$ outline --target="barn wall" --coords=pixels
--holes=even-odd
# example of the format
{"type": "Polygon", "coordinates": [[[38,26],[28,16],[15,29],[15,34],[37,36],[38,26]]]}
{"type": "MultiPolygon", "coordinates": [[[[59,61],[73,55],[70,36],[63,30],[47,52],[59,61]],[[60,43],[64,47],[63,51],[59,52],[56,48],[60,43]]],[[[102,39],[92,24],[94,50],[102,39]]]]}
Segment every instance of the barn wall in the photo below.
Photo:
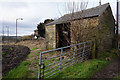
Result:
{"type": "Polygon", "coordinates": [[[71,22],[70,30],[71,34],[71,44],[74,44],[79,43],[85,41],[92,40],[96,35],[97,37],[98,32],[98,28],[97,27],[99,18],[98,20],[98,17],[92,17],[94,18],[89,18],[80,20],[76,20],[71,22]]]}
{"type": "MultiPolygon", "coordinates": [[[[71,21],[70,24],[70,35],[71,45],[76,44],[81,42],[90,40],[94,40],[96,41],[97,51],[100,52],[106,51],[112,49],[110,48],[116,47],[116,40],[114,27],[115,25],[115,21],[110,7],[109,6],[101,16],[97,17],[88,18],[79,20],[71,21]]],[[[49,25],[51,26],[46,26],[46,37],[47,49],[56,48],[57,45],[59,41],[59,39],[58,34],[59,36],[58,29],[55,25],[49,25]]]]}
{"type": "Polygon", "coordinates": [[[108,7],[103,14],[103,16],[102,14],[99,18],[99,24],[98,29],[99,27],[98,34],[99,32],[98,43],[98,51],[106,51],[111,49],[112,48],[116,47],[116,43],[115,32],[115,27],[114,29],[115,25],[115,21],[114,18],[112,14],[111,8],[109,7],[108,7]]]}
{"type": "Polygon", "coordinates": [[[79,43],[85,41],[91,40],[95,40],[96,42],[96,46],[98,53],[101,52],[109,50],[114,47],[116,47],[115,43],[116,44],[115,32],[114,28],[115,24],[114,16],[113,18],[112,12],[110,7],[108,7],[102,15],[98,17],[89,18],[85,19],[72,21],[71,24],[70,30],[71,36],[71,44],[74,44],[79,43]]]}
{"type": "Polygon", "coordinates": [[[56,25],[49,25],[51,26],[46,26],[45,29],[46,32],[45,33],[46,47],[48,49],[52,49],[56,48],[56,25]]]}

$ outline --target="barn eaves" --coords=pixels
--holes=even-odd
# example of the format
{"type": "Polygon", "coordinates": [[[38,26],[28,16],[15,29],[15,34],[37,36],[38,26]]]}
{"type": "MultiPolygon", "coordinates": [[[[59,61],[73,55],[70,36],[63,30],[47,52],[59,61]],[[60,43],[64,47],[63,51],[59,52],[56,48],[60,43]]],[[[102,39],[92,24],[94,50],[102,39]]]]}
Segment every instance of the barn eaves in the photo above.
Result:
{"type": "Polygon", "coordinates": [[[86,9],[86,10],[73,13],[69,14],[66,14],[58,19],[54,21],[47,24],[45,25],[47,26],[57,24],[66,23],[71,21],[76,20],[83,18],[97,17],[98,16],[102,15],[103,13],[107,8],[108,7],[110,6],[109,3],[108,3],[95,7],[88,9],[86,9]]]}

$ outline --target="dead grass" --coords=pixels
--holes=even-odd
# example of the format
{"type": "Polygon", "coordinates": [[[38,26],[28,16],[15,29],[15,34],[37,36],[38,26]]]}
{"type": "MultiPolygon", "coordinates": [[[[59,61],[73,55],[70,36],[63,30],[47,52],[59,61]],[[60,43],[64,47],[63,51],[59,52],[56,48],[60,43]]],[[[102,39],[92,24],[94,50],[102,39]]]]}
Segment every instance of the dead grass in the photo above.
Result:
{"type": "Polygon", "coordinates": [[[45,40],[44,39],[42,40],[30,40],[22,41],[15,43],[16,42],[6,43],[2,43],[5,45],[14,45],[12,44],[17,45],[23,45],[29,47],[31,49],[33,49],[35,47],[41,48],[42,50],[46,50],[45,40]]]}

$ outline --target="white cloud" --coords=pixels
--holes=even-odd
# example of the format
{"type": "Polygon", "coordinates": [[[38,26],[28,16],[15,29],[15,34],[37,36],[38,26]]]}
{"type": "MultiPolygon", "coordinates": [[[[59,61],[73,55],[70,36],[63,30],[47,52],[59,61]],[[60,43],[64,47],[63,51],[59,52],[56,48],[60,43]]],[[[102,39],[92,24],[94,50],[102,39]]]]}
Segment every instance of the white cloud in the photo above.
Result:
{"type": "MultiPolygon", "coordinates": [[[[19,19],[19,23],[18,27],[20,32],[19,31],[19,35],[30,34],[31,34],[33,30],[37,28],[38,27],[36,27],[39,22],[43,22],[45,19],[52,18],[56,18],[60,17],[60,16],[62,13],[62,16],[65,12],[64,6],[65,2],[79,1],[77,0],[0,0],[0,10],[1,14],[0,16],[1,18],[2,16],[2,20],[0,17],[0,23],[3,21],[4,22],[9,22],[13,24],[13,25],[9,26],[12,27],[13,33],[10,34],[14,35],[12,34],[15,33],[15,21],[17,18],[21,18],[22,16],[23,20],[24,21],[20,21],[19,19]],[[59,13],[61,12],[61,14],[59,13]]],[[[113,0],[101,0],[102,2],[102,4],[109,2],[110,2],[110,4],[114,13],[115,16],[116,10],[116,2],[113,0]]],[[[89,2],[88,6],[89,8],[94,7],[99,5],[99,0],[88,0],[89,2]]],[[[8,25],[8,26],[11,24],[5,23],[3,23],[3,26],[8,25]]],[[[84,1],[88,1],[86,0],[81,0],[84,1]]],[[[1,24],[0,28],[2,26],[1,24]]]]}

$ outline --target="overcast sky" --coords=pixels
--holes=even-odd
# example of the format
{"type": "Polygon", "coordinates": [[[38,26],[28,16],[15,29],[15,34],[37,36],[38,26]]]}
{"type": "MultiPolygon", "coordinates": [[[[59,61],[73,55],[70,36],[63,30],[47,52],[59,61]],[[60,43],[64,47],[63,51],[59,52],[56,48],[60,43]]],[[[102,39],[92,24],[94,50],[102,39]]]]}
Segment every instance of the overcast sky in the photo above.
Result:
{"type": "MultiPolygon", "coordinates": [[[[2,27],[10,26],[9,27],[11,37],[13,35],[15,36],[16,31],[15,33],[16,27],[15,29],[16,24],[15,22],[17,18],[23,18],[23,20],[18,20],[18,35],[21,36],[25,35],[29,35],[33,33],[36,28],[37,30],[37,24],[44,21],[46,19],[56,19],[60,17],[61,15],[65,14],[65,2],[79,1],[77,0],[18,0],[20,1],[16,0],[0,0],[0,35],[2,35],[2,27]]],[[[115,17],[116,11],[116,3],[115,1],[117,0],[101,0],[102,2],[102,4],[108,3],[109,2],[111,6],[114,15],[115,17]]],[[[88,1],[89,3],[88,2],[88,7],[86,8],[89,8],[94,7],[99,5],[99,0],[82,0],[84,1],[88,1]]],[[[4,28],[5,32],[5,36],[7,32],[6,33],[6,28],[4,28]]]]}

